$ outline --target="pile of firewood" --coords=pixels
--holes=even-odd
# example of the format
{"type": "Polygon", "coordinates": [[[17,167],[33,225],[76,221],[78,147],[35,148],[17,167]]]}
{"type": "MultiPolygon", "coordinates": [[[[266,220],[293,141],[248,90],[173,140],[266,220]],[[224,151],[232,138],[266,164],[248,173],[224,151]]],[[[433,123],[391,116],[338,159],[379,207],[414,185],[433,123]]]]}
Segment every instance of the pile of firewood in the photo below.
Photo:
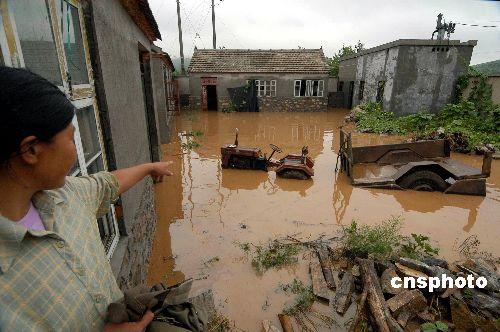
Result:
{"type": "Polygon", "coordinates": [[[355,315],[349,327],[350,331],[370,330],[375,331],[400,331],[409,330],[414,331],[425,325],[436,326],[435,331],[453,330],[462,331],[474,330],[487,331],[498,331],[500,327],[500,280],[494,264],[483,259],[469,259],[449,265],[446,261],[435,258],[427,258],[420,261],[407,258],[401,258],[395,261],[381,263],[370,259],[357,258],[353,261],[342,260],[338,261],[331,260],[327,251],[316,251],[317,259],[313,257],[310,266],[310,270],[313,292],[319,300],[328,301],[341,317],[357,298],[357,306],[355,315]],[[453,278],[470,275],[476,278],[483,276],[488,282],[485,288],[440,288],[430,292],[426,289],[416,289],[395,288],[390,284],[393,277],[412,277],[417,278],[442,277],[443,274],[453,278]],[[335,279],[340,282],[336,288],[335,279]]]}

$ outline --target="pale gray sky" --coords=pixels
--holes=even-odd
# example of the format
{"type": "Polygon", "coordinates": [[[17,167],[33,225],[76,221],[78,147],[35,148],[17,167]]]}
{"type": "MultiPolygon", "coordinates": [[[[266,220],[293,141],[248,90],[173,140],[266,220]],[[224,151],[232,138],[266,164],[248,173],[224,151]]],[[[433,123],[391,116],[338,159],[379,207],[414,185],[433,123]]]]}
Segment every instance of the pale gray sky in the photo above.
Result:
{"type": "MultiPolygon", "coordinates": [[[[359,39],[368,48],[398,39],[429,39],[435,27],[437,14],[443,13],[446,21],[474,24],[500,26],[500,1],[475,1],[453,0],[443,1],[411,0],[384,1],[378,0],[367,0],[345,1],[323,0],[215,0],[216,12],[217,47],[254,49],[285,48],[318,48],[322,46],[326,56],[331,56],[344,44],[355,44],[359,39]]],[[[181,14],[183,30],[184,51],[185,57],[191,57],[195,45],[199,48],[212,48],[211,0],[181,0],[181,14]]],[[[474,49],[471,64],[475,64],[500,59],[500,28],[488,28],[457,25],[451,39],[470,40],[478,40],[478,44],[474,49]]],[[[148,0],[164,40],[155,42],[174,58],[179,58],[179,48],[176,7],[176,0],[148,0]]]]}

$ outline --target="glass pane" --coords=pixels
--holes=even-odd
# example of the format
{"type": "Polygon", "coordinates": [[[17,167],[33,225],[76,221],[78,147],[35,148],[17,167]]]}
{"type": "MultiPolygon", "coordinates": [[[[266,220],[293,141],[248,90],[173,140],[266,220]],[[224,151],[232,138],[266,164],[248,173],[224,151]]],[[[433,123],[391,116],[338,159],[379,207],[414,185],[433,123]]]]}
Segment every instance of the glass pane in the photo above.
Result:
{"type": "Polygon", "coordinates": [[[100,234],[101,240],[105,248],[106,253],[108,252],[115,237],[117,233],[113,219],[111,213],[107,213],[104,217],[97,219],[98,226],[100,234]]]}
{"type": "Polygon", "coordinates": [[[88,169],[88,174],[93,174],[104,170],[104,167],[102,159],[102,155],[101,155],[88,166],[87,171],[88,169]]]}
{"type": "Polygon", "coordinates": [[[78,12],[78,9],[74,6],[63,0],[57,1],[58,7],[58,16],[60,23],[68,70],[71,77],[71,81],[72,85],[84,84],[89,83],[88,75],[86,65],[85,56],[78,12]]]}
{"type": "Polygon", "coordinates": [[[76,110],[77,120],[83,148],[85,160],[88,161],[97,154],[100,150],[100,146],[98,136],[97,128],[93,106],[89,106],[84,108],[76,110]]]}
{"type": "Polygon", "coordinates": [[[53,32],[51,27],[48,10],[44,0],[9,0],[8,5],[13,15],[24,61],[25,67],[35,73],[40,75],[56,85],[62,86],[62,80],[53,32]]]}

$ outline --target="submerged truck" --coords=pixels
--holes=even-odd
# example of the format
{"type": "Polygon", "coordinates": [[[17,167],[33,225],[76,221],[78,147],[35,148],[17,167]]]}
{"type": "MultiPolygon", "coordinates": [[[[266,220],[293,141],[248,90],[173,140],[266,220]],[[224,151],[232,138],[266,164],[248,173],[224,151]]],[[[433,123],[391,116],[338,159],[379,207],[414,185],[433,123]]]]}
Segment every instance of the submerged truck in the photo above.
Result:
{"type": "Polygon", "coordinates": [[[486,178],[490,176],[492,157],[492,153],[485,153],[481,170],[464,164],[450,157],[451,148],[448,140],[430,140],[405,143],[375,145],[369,146],[353,146],[352,134],[340,130],[340,150],[338,155],[336,171],[340,160],[340,168],[350,179],[352,185],[362,187],[401,189],[410,189],[424,191],[439,191],[449,194],[457,194],[486,196],[486,178]]]}

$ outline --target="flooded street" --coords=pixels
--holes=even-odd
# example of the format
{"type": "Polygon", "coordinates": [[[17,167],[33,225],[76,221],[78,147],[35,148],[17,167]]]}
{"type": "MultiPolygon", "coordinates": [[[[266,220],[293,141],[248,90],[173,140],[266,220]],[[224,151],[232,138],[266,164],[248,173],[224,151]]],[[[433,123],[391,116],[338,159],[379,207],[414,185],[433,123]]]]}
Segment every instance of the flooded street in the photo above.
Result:
{"type": "MultiPolygon", "coordinates": [[[[374,224],[396,215],[404,218],[403,229],[404,234],[417,233],[428,235],[440,249],[440,256],[449,259],[457,258],[455,246],[474,233],[481,242],[481,249],[499,256],[500,204],[500,160],[492,161],[492,175],[487,181],[487,197],[448,195],[437,193],[354,188],[350,185],[347,176],[334,172],[339,146],[339,128],[347,111],[337,109],[321,113],[246,113],[186,112],[175,118],[172,124],[172,143],[163,146],[165,160],[173,160],[172,170],[175,175],[156,185],[156,204],[158,219],[149,273],[149,284],[160,282],[175,283],[190,277],[197,279],[195,287],[199,289],[213,288],[217,308],[235,322],[237,327],[247,331],[259,331],[263,319],[269,319],[278,327],[277,313],[281,312],[285,302],[293,299],[276,290],[280,283],[289,283],[296,277],[308,283],[307,264],[280,270],[270,270],[258,276],[237,243],[264,243],[273,238],[294,234],[302,238],[314,238],[323,233],[332,234],[355,219],[364,224],[374,224]],[[234,142],[235,127],[239,129],[239,146],[259,147],[269,155],[271,142],[280,147],[284,154],[274,156],[279,159],[288,153],[299,153],[303,145],[309,146],[309,155],[315,162],[315,174],[312,180],[305,181],[277,178],[274,172],[222,169],[220,163],[220,146],[234,142]],[[202,145],[182,155],[181,145],[187,138],[179,133],[200,130],[204,136],[194,139],[202,145]]],[[[397,138],[360,134],[354,139],[373,144],[394,142],[397,138]]],[[[482,161],[481,157],[454,154],[453,158],[480,169],[482,161]]]]}

